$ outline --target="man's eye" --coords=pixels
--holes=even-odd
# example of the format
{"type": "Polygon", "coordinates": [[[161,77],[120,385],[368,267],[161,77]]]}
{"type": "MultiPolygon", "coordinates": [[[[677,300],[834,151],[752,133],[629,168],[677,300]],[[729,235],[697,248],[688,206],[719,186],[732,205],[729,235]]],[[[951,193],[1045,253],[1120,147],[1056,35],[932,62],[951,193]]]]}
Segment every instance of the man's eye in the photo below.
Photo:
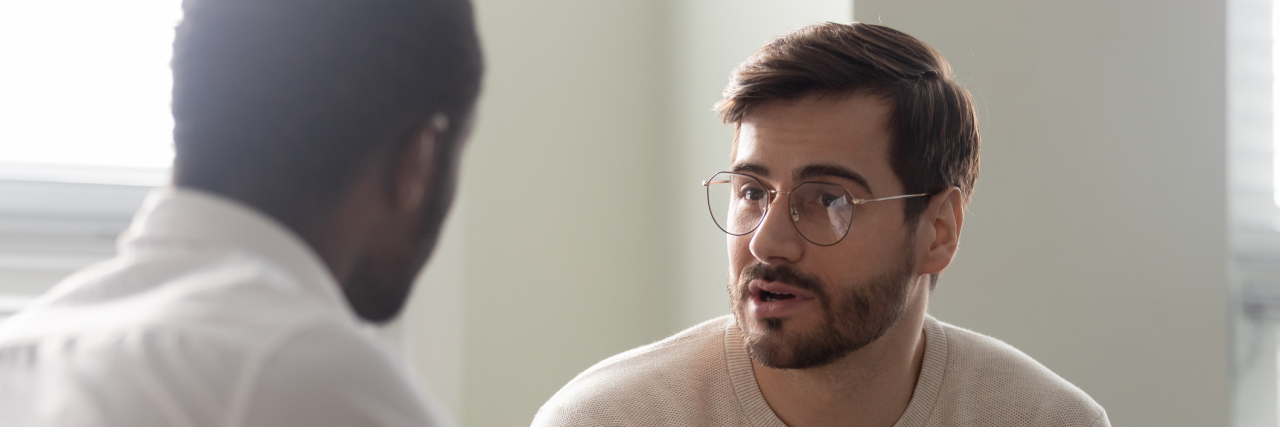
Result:
{"type": "Polygon", "coordinates": [[[822,206],[829,208],[836,207],[841,207],[847,205],[847,200],[842,196],[834,194],[825,193],[819,195],[818,199],[822,206]]]}
{"type": "Polygon", "coordinates": [[[760,200],[765,197],[766,193],[762,188],[754,187],[746,187],[741,190],[741,198],[748,200],[760,200]]]}

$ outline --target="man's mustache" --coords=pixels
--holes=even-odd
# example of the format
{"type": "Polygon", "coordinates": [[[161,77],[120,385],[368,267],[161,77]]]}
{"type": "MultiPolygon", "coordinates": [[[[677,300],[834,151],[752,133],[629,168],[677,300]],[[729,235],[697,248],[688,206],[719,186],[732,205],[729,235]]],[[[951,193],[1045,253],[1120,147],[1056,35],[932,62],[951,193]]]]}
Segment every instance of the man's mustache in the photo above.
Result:
{"type": "Polygon", "coordinates": [[[744,298],[749,298],[749,292],[745,292],[747,286],[753,280],[759,279],[764,281],[781,283],[814,293],[817,298],[822,299],[826,298],[825,290],[820,281],[815,277],[798,271],[788,266],[772,266],[762,263],[757,263],[743,269],[740,275],[740,286],[744,290],[743,294],[744,298]]]}

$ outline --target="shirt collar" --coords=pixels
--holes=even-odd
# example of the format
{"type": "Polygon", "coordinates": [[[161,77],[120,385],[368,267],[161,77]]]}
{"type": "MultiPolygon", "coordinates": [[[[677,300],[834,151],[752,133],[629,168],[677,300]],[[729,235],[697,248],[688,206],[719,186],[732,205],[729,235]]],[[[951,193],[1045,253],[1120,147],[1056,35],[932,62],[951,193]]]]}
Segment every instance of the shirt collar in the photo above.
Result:
{"type": "Polygon", "coordinates": [[[226,197],[194,189],[169,186],[156,189],[149,194],[128,229],[119,237],[118,250],[122,254],[150,247],[169,245],[200,246],[215,250],[224,249],[253,253],[285,269],[296,276],[305,294],[315,296],[318,303],[343,313],[343,317],[358,323],[358,319],[341,292],[339,284],[317,253],[299,236],[277,221],[252,207],[226,197]]]}

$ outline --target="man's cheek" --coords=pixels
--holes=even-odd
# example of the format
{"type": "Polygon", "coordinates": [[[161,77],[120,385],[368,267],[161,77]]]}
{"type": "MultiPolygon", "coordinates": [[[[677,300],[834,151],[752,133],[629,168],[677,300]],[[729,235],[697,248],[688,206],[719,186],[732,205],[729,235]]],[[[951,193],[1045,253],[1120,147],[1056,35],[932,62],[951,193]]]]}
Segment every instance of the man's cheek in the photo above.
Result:
{"type": "Polygon", "coordinates": [[[740,267],[746,264],[750,264],[752,260],[752,256],[750,252],[750,233],[746,236],[728,236],[727,242],[728,256],[731,264],[744,264],[738,266],[740,267]]]}

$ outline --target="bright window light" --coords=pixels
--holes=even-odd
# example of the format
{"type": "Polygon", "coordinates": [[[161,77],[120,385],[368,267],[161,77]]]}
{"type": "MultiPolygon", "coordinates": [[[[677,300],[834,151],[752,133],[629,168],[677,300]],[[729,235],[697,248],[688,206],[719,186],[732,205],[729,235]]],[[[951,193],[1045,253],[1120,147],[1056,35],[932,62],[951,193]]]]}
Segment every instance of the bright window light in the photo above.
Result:
{"type": "Polygon", "coordinates": [[[167,171],[173,160],[170,59],[175,26],[181,17],[180,0],[4,0],[0,2],[0,110],[0,180],[26,174],[37,179],[76,170],[119,171],[135,174],[139,171],[167,171]]]}
{"type": "Polygon", "coordinates": [[[1271,59],[1272,81],[1272,112],[1273,116],[1272,125],[1273,151],[1273,198],[1276,205],[1280,207],[1280,3],[1274,1],[1272,2],[1271,37],[1272,44],[1271,59]]]}

